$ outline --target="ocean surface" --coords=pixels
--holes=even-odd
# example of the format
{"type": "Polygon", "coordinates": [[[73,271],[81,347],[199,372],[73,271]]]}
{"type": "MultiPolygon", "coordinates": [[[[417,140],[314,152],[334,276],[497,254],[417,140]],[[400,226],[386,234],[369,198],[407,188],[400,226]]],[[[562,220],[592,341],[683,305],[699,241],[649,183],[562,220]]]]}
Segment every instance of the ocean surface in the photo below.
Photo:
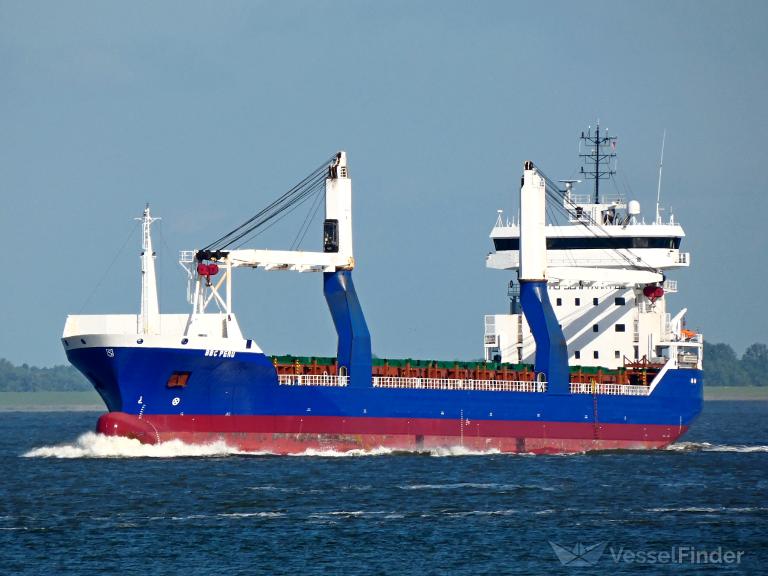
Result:
{"type": "Polygon", "coordinates": [[[663,451],[598,453],[552,456],[473,454],[460,449],[424,454],[350,454],[317,453],[283,457],[239,454],[224,445],[192,446],[174,443],[144,447],[130,440],[98,437],[92,431],[98,412],[0,412],[0,574],[18,575],[101,574],[225,574],[554,574],[705,573],[719,571],[748,574],[768,573],[768,402],[706,402],[705,411],[683,441],[663,451]]]}

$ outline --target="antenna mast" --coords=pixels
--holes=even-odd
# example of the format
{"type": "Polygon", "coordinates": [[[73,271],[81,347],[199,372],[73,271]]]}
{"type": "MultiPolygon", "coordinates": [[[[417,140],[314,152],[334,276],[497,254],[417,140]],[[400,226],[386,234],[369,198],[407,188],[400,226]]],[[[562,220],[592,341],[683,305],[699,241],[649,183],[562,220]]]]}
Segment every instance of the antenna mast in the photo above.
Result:
{"type": "Polygon", "coordinates": [[[660,224],[661,217],[660,214],[660,194],[662,179],[663,160],[665,143],[666,134],[666,130],[664,130],[663,135],[660,161],[658,183],[657,191],[656,212],[656,218],[655,223],[660,224]]]}
{"type": "Polygon", "coordinates": [[[611,163],[616,156],[615,150],[616,146],[616,137],[608,137],[606,129],[604,137],[600,135],[599,121],[598,121],[595,134],[593,136],[590,128],[586,135],[582,132],[580,139],[584,144],[584,152],[578,155],[584,159],[585,166],[581,166],[581,174],[587,179],[594,179],[594,203],[599,205],[599,183],[601,179],[607,179],[615,174],[615,170],[611,163]]]}
{"type": "Polygon", "coordinates": [[[151,216],[148,202],[141,218],[135,218],[142,222],[141,282],[141,309],[138,321],[138,333],[143,334],[159,334],[159,311],[155,267],[155,253],[153,248],[150,229],[153,222],[160,219],[151,216]]]}

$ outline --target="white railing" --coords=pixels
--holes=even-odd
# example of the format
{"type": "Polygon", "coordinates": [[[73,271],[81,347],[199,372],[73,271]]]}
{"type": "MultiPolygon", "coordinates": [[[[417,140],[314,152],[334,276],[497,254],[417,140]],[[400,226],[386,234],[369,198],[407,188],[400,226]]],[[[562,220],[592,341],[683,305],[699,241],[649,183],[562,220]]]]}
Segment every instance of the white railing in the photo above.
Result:
{"type": "Polygon", "coordinates": [[[427,378],[413,377],[373,377],[373,386],[384,388],[426,389],[437,390],[458,390],[481,391],[528,392],[546,392],[547,382],[512,381],[427,378]]]}
{"type": "Polygon", "coordinates": [[[592,196],[589,194],[571,194],[570,197],[571,204],[584,205],[592,203],[592,196]]]}
{"type": "Polygon", "coordinates": [[[184,263],[190,263],[194,261],[196,252],[193,250],[181,250],[180,253],[179,262],[184,263]]]}
{"type": "Polygon", "coordinates": [[[678,284],[677,280],[664,280],[663,286],[665,293],[678,293],[678,284]]]}
{"type": "Polygon", "coordinates": [[[349,385],[349,376],[321,375],[299,375],[283,374],[278,376],[278,381],[280,385],[289,386],[333,386],[344,387],[349,385]]]}
{"type": "Polygon", "coordinates": [[[698,355],[695,354],[679,353],[677,357],[677,361],[679,366],[686,367],[696,367],[698,364],[698,355]]]}
{"type": "Polygon", "coordinates": [[[619,193],[612,194],[604,194],[601,198],[601,204],[615,204],[624,205],[625,201],[623,194],[619,193]]]}
{"type": "MultiPolygon", "coordinates": [[[[417,389],[466,391],[525,392],[537,392],[542,393],[547,391],[547,382],[456,379],[423,378],[415,377],[373,377],[373,387],[382,388],[417,389]]],[[[570,393],[575,394],[623,395],[632,396],[648,396],[650,388],[645,386],[610,384],[570,383],[570,393]]],[[[344,387],[349,385],[349,376],[317,375],[278,375],[278,381],[280,385],[291,386],[335,386],[344,387]]]]}
{"type": "Polygon", "coordinates": [[[613,384],[583,383],[570,383],[570,392],[573,394],[588,394],[611,395],[644,396],[648,396],[650,388],[646,386],[613,384]]]}

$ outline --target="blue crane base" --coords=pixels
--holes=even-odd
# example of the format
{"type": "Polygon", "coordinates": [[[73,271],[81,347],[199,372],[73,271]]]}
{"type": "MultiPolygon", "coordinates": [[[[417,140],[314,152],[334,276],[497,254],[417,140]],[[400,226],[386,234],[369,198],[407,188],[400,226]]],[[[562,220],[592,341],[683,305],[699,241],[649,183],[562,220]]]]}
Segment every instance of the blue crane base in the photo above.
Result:
{"type": "Polygon", "coordinates": [[[520,299],[524,315],[530,327],[536,344],[535,369],[537,373],[543,373],[548,383],[547,390],[549,394],[570,394],[568,356],[567,347],[563,332],[549,299],[546,281],[530,281],[520,280],[520,299]]]}
{"type": "Polygon", "coordinates": [[[350,387],[370,387],[372,375],[372,358],[370,334],[365,319],[352,279],[351,271],[347,270],[332,272],[323,273],[324,293],[338,336],[337,361],[340,375],[345,371],[350,377],[350,387]]]}

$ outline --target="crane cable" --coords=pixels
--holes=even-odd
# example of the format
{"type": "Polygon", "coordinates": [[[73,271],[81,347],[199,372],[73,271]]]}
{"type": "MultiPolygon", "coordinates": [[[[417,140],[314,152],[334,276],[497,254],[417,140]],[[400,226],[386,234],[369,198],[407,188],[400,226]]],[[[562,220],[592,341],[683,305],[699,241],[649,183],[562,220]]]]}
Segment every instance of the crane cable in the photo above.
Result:
{"type": "Polygon", "coordinates": [[[218,251],[227,249],[239,242],[238,247],[273,225],[302,204],[319,190],[327,177],[329,165],[336,156],[331,156],[297,184],[239,226],[207,245],[202,251],[218,251]]]}

